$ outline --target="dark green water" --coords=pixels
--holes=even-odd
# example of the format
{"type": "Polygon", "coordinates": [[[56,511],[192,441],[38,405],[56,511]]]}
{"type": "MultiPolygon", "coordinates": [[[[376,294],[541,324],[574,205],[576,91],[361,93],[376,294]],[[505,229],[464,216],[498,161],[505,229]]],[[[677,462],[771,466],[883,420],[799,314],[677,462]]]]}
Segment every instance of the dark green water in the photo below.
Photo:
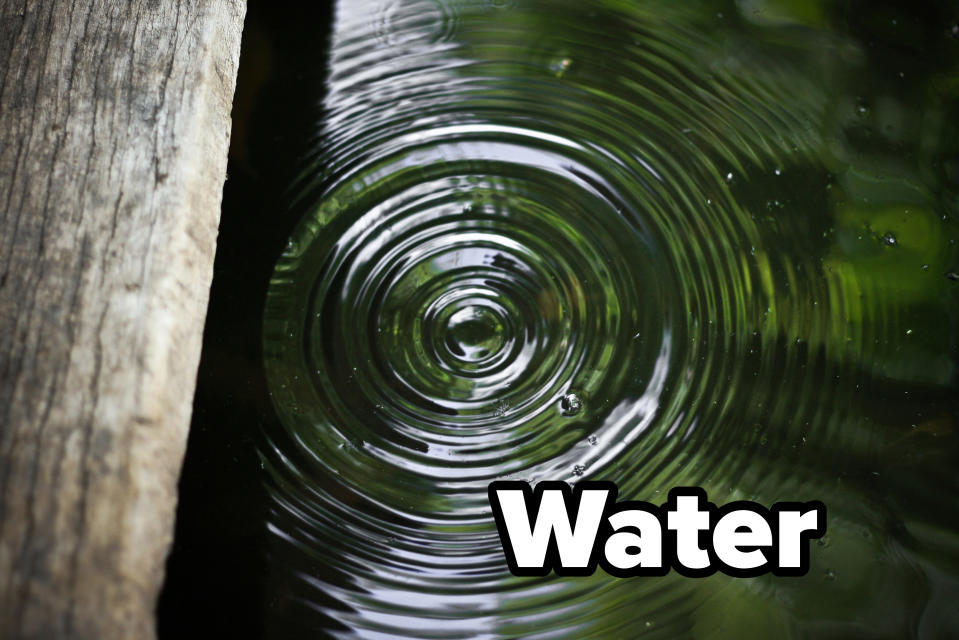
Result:
{"type": "Polygon", "coordinates": [[[269,282],[263,328],[263,358],[275,420],[263,424],[260,453],[268,504],[264,637],[328,635],[375,638],[804,638],[938,638],[959,635],[959,244],[959,11],[948,5],[799,2],[472,2],[409,0],[401,2],[341,2],[336,8],[326,94],[313,153],[292,190],[294,207],[303,213],[269,282]],[[811,549],[812,568],[805,578],[591,578],[516,578],[508,574],[485,491],[496,480],[614,480],[622,497],[661,503],[672,486],[701,485],[715,502],[821,500],[828,506],[828,535],[811,549]]]}

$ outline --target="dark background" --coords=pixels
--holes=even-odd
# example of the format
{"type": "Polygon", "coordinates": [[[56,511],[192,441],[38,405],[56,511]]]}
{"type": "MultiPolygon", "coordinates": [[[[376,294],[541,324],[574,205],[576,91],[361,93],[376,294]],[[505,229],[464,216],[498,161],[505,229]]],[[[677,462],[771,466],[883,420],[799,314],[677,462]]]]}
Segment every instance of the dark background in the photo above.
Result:
{"type": "Polygon", "coordinates": [[[264,299],[272,269],[299,213],[288,206],[288,189],[314,147],[322,112],[332,7],[332,1],[285,3],[250,0],[244,29],[237,87],[234,101],[232,137],[212,288],[187,451],[180,483],[175,538],[158,607],[159,638],[261,638],[266,574],[265,546],[266,500],[260,477],[256,445],[262,423],[274,420],[262,373],[261,332],[264,299]]]}

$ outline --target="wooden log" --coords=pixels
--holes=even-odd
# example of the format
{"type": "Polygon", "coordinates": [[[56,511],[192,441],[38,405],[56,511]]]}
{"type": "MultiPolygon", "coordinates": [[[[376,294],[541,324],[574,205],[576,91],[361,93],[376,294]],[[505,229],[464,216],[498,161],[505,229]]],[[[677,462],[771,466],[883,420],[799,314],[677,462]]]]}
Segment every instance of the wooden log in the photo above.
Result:
{"type": "Polygon", "coordinates": [[[0,0],[0,638],[149,638],[155,635],[154,609],[173,529],[177,479],[185,448],[209,289],[230,131],[230,113],[245,3],[239,0],[0,0]]]}

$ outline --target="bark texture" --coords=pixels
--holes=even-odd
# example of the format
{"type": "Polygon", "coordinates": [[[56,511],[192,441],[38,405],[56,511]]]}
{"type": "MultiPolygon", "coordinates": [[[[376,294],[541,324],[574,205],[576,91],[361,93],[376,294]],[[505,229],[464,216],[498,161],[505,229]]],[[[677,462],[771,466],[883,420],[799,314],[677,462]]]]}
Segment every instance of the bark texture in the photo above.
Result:
{"type": "Polygon", "coordinates": [[[177,480],[185,448],[209,289],[230,131],[230,114],[245,4],[242,0],[0,0],[0,638],[139,639],[155,636],[154,609],[173,530],[177,480]]]}

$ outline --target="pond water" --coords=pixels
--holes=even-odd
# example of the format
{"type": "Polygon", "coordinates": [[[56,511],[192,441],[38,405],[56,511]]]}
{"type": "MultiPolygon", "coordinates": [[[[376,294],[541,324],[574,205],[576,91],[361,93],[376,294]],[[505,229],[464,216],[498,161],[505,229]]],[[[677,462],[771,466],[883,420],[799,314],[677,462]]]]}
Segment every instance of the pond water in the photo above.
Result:
{"type": "Polygon", "coordinates": [[[959,633],[959,274],[959,10],[947,4],[757,0],[702,2],[405,0],[340,2],[335,8],[325,90],[312,145],[288,193],[298,219],[267,286],[261,351],[272,418],[256,434],[264,497],[263,637],[556,638],[864,638],[945,637],[959,633]],[[613,578],[600,571],[588,578],[520,578],[509,575],[485,491],[491,480],[615,481],[623,498],[662,503],[673,486],[703,486],[713,502],[822,500],[828,508],[828,535],[811,545],[811,571],[802,578],[613,578]]]}

